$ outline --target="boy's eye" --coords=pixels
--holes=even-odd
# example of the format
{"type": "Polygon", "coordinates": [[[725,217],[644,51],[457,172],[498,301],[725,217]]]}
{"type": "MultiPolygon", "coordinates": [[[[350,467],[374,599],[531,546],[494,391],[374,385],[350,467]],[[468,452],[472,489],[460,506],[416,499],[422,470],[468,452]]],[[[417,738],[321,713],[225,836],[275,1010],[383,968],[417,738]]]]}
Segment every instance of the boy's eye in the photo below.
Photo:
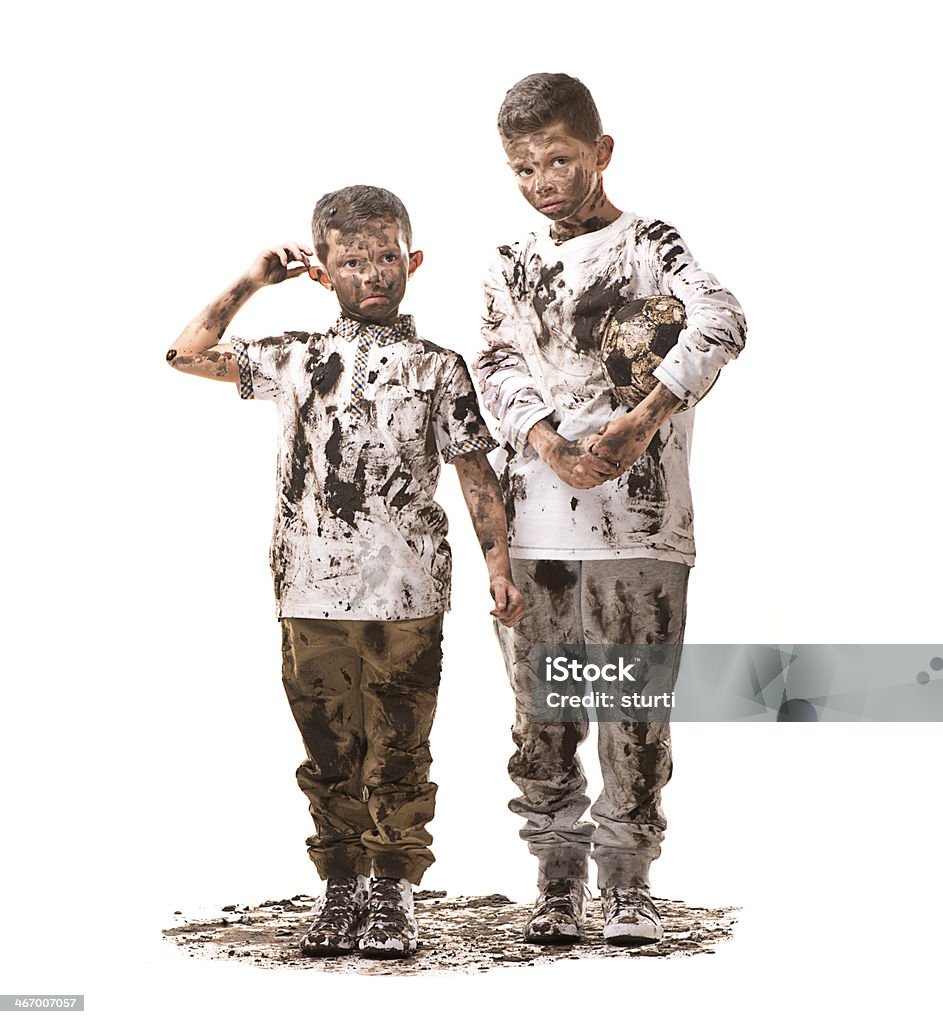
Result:
{"type": "Polygon", "coordinates": [[[519,168],[516,173],[520,177],[527,177],[533,174],[533,170],[530,168],[519,168]]]}
{"type": "Polygon", "coordinates": [[[349,259],[344,262],[343,266],[351,269],[355,269],[359,264],[359,260],[355,259],[349,259]]]}
{"type": "Polygon", "coordinates": [[[565,165],[569,160],[565,157],[561,157],[553,158],[552,165],[557,166],[561,166],[565,165]]]}
{"type": "Polygon", "coordinates": [[[397,262],[397,256],[394,254],[384,254],[382,258],[383,261],[390,264],[397,262]]]}

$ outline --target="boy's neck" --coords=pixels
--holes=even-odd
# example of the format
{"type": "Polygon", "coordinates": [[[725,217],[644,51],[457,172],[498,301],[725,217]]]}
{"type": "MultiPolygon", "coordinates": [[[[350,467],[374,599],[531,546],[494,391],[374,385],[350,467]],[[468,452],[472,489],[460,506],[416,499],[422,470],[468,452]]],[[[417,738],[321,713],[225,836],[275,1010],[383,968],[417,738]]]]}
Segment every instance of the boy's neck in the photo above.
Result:
{"type": "Polygon", "coordinates": [[[555,222],[551,225],[550,234],[554,242],[560,243],[581,235],[600,230],[610,225],[622,215],[622,211],[614,206],[605,194],[601,177],[600,176],[592,193],[576,212],[564,219],[555,222]]]}
{"type": "Polygon", "coordinates": [[[400,313],[398,307],[392,314],[381,319],[367,319],[361,316],[358,316],[347,310],[341,307],[340,311],[343,316],[352,321],[369,326],[386,327],[392,327],[396,325],[403,314],[400,313]]]}

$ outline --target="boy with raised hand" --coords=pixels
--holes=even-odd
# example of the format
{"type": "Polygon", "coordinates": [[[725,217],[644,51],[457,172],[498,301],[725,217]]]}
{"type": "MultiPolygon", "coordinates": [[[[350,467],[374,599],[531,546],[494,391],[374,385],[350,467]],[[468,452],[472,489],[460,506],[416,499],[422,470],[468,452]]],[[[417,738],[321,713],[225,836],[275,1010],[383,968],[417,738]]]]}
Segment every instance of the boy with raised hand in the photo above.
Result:
{"type": "MultiPolygon", "coordinates": [[[[476,364],[484,404],[499,422],[506,444],[500,454],[514,576],[528,604],[528,618],[515,627],[496,627],[517,698],[510,774],[522,793],[509,806],[527,820],[521,833],[539,862],[539,897],[524,936],[535,943],[577,942],[585,909],[588,855],[596,862],[605,918],[604,937],[612,944],[633,945],[659,940],[663,927],[649,893],[649,865],[658,856],[665,825],[659,795],[671,772],[668,722],[600,722],[598,739],[604,791],[591,809],[595,825],[580,820],[590,803],[576,747],[587,736],[587,721],[550,724],[533,721],[526,702],[534,647],[541,644],[669,644],[677,651],[683,639],[687,577],[695,555],[687,464],[695,404],[712,386],[722,366],[743,348],[746,324],[736,299],[697,264],[674,227],[616,209],[604,191],[602,176],[612,157],[613,139],[604,133],[594,101],[582,82],[563,74],[535,74],[513,85],[501,107],[497,124],[510,165],[525,200],[551,221],[549,230],[532,234],[518,244],[501,246],[485,286],[484,349],[476,364]],[[632,299],[670,294],[684,303],[687,326],[654,373],[659,384],[635,409],[622,405],[604,375],[599,343],[610,316],[632,299]]],[[[653,151],[647,122],[633,158],[644,159],[653,151]]]]}
{"type": "Polygon", "coordinates": [[[295,244],[264,251],[238,280],[185,329],[166,359],[179,370],[237,384],[241,398],[271,399],[279,409],[281,425],[271,562],[282,634],[283,684],[308,755],[296,774],[316,824],[307,849],[327,887],[301,945],[305,955],[337,955],[359,948],[366,957],[406,957],[418,947],[411,889],[433,861],[427,824],[433,816],[436,785],[429,781],[429,739],[440,677],[442,617],[449,604],[451,560],[445,514],[433,498],[442,460],[453,463],[487,563],[496,618],[512,627],[523,615],[523,600],[511,581],[501,490],[485,455],[495,446],[482,420],[469,373],[461,356],[417,337],[412,317],[398,313],[408,279],[422,263],[422,251],[411,251],[411,226],[401,200],[384,189],[356,185],[321,197],[312,220],[314,248],[295,244]],[[290,332],[256,341],[220,342],[237,310],[259,289],[306,273],[337,295],[342,314],[327,333],[290,332]]]}

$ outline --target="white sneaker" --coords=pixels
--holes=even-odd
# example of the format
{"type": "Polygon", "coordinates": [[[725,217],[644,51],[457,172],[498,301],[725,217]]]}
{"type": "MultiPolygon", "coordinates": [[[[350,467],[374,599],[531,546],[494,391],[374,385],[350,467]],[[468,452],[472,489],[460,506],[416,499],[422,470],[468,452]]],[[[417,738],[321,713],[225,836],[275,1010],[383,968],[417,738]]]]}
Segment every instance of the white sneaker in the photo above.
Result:
{"type": "Polygon", "coordinates": [[[359,948],[363,956],[375,959],[395,959],[408,957],[414,953],[418,946],[418,930],[414,909],[412,885],[407,879],[375,878],[372,883],[367,903],[365,924],[359,943],[359,948]]]}
{"type": "Polygon", "coordinates": [[[550,879],[541,884],[534,911],[524,928],[524,939],[529,942],[548,945],[576,943],[580,941],[580,929],[586,918],[586,903],[589,893],[586,885],[581,879],[550,879]]]}
{"type": "Polygon", "coordinates": [[[643,887],[616,887],[601,890],[604,921],[603,937],[607,943],[619,946],[637,946],[659,941],[663,936],[663,929],[660,917],[647,889],[643,887]]]}
{"type": "Polygon", "coordinates": [[[315,904],[315,918],[301,942],[300,947],[303,954],[309,956],[334,956],[349,953],[356,949],[368,894],[368,878],[360,875],[349,878],[332,878],[327,881],[324,895],[315,904]]]}

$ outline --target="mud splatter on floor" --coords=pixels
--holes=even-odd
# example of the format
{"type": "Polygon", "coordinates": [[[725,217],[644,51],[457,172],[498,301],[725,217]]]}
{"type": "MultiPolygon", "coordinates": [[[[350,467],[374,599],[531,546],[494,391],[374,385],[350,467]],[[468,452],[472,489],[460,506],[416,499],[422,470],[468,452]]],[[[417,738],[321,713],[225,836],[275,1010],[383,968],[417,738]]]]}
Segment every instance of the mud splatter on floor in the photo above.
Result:
{"type": "Polygon", "coordinates": [[[302,894],[289,899],[266,901],[258,906],[224,906],[220,918],[197,920],[175,914],[175,926],[164,930],[165,937],[190,956],[208,958],[240,958],[262,968],[314,969],[334,973],[407,975],[431,971],[479,972],[506,966],[530,966],[555,960],[616,957],[663,957],[714,953],[716,945],[732,936],[735,908],[697,908],[672,900],[655,900],[663,919],[665,934],[661,943],[633,949],[612,948],[603,942],[601,908],[598,898],[591,902],[582,944],[542,948],[522,942],[521,933],[530,908],[513,902],[503,895],[446,898],[447,893],[427,890],[415,893],[421,948],[414,957],[404,961],[370,961],[354,955],[337,958],[306,958],[297,948],[311,918],[314,897],[302,894]]]}

